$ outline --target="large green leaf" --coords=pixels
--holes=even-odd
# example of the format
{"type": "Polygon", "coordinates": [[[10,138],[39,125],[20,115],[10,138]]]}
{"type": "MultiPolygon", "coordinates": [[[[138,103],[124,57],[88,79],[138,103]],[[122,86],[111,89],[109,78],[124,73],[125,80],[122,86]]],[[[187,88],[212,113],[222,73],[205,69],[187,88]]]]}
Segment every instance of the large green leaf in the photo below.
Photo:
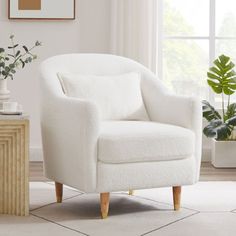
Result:
{"type": "Polygon", "coordinates": [[[211,86],[215,93],[220,94],[222,93],[223,88],[221,84],[222,83],[217,83],[211,80],[207,80],[208,85],[211,86]]]}
{"type": "Polygon", "coordinates": [[[236,88],[236,84],[231,84],[233,85],[229,84],[228,83],[228,87],[231,89],[235,90],[236,88]]]}
{"type": "Polygon", "coordinates": [[[223,93],[227,95],[231,95],[235,93],[236,89],[236,72],[232,69],[236,66],[235,65],[230,59],[231,58],[224,55],[221,55],[213,62],[214,66],[210,68],[209,67],[209,72],[207,73],[208,79],[207,81],[209,86],[210,86],[215,93],[219,94],[223,93]]]}
{"type": "Polygon", "coordinates": [[[225,68],[225,64],[221,63],[220,60],[221,59],[217,59],[213,62],[220,71],[221,72],[223,72],[225,68]]]}
{"type": "Polygon", "coordinates": [[[230,119],[226,120],[226,124],[230,126],[236,126],[236,116],[232,117],[230,119]]]}
{"type": "Polygon", "coordinates": [[[218,111],[216,111],[214,107],[210,105],[210,103],[208,101],[204,100],[202,101],[203,107],[202,105],[203,113],[203,117],[208,121],[216,120],[221,119],[221,116],[218,111]]]}
{"type": "Polygon", "coordinates": [[[219,76],[221,79],[222,74],[220,70],[219,69],[215,67],[211,67],[209,70],[213,72],[219,76]]]}
{"type": "Polygon", "coordinates": [[[220,61],[225,65],[230,61],[230,57],[224,55],[220,55],[222,56],[219,56],[220,61]]]}
{"type": "Polygon", "coordinates": [[[224,67],[226,68],[223,68],[225,72],[227,72],[231,70],[235,67],[235,64],[232,62],[231,62],[224,67]]]}
{"type": "Polygon", "coordinates": [[[228,72],[227,72],[225,76],[225,78],[233,78],[231,77],[235,76],[235,72],[236,71],[232,70],[228,72]]]}
{"type": "Polygon", "coordinates": [[[203,132],[206,136],[210,138],[214,138],[218,140],[227,140],[231,134],[232,133],[232,129],[229,125],[225,123],[221,120],[212,120],[203,130],[203,132]]]}
{"type": "Polygon", "coordinates": [[[236,116],[236,103],[233,103],[229,105],[225,114],[224,120],[227,120],[235,116],[236,116]]]}
{"type": "Polygon", "coordinates": [[[207,72],[207,74],[208,78],[213,79],[220,81],[221,79],[219,76],[214,74],[210,72],[207,72]]]}
{"type": "Polygon", "coordinates": [[[234,94],[234,90],[229,87],[228,85],[228,87],[224,86],[223,85],[223,90],[224,94],[229,95],[230,95],[234,94]]]}

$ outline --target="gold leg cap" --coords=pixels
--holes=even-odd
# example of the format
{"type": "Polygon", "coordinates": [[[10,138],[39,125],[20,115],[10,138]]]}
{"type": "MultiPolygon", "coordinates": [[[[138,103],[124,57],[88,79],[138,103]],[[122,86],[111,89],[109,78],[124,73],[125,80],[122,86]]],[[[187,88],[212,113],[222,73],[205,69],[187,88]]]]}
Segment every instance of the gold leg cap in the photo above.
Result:
{"type": "Polygon", "coordinates": [[[108,217],[108,213],[101,213],[101,217],[102,219],[106,219],[108,217]]]}
{"type": "Polygon", "coordinates": [[[175,204],[174,206],[174,210],[177,211],[181,210],[180,209],[180,205],[179,204],[175,204]]]}
{"type": "Polygon", "coordinates": [[[129,193],[127,194],[132,195],[134,194],[134,190],[129,190],[129,193]]]}
{"type": "Polygon", "coordinates": [[[57,203],[62,203],[62,197],[57,197],[57,203]]]}

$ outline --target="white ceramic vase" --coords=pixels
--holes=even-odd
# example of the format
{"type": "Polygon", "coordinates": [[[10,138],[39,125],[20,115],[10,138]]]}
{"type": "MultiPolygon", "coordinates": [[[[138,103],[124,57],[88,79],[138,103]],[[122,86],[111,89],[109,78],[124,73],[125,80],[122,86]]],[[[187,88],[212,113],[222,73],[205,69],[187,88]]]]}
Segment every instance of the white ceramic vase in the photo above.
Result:
{"type": "Polygon", "coordinates": [[[8,101],[9,101],[10,97],[10,92],[7,88],[7,79],[1,79],[0,77],[0,110],[2,110],[2,103],[8,101]]]}

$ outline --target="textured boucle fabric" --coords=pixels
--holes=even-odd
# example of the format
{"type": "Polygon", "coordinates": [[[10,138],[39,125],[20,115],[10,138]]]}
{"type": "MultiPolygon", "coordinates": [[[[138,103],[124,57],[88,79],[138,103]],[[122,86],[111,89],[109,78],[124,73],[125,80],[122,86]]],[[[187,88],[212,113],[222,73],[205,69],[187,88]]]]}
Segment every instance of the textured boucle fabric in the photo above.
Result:
{"type": "Polygon", "coordinates": [[[148,120],[148,116],[146,112],[142,97],[140,85],[141,79],[140,74],[135,72],[131,73],[127,73],[127,74],[103,76],[89,75],[85,75],[66,73],[58,73],[58,76],[61,82],[64,91],[67,96],[91,101],[96,104],[103,120],[148,120]]]}
{"type": "Polygon", "coordinates": [[[40,84],[41,88],[41,121],[45,174],[49,179],[78,189],[84,192],[100,192],[170,186],[178,186],[195,183],[198,179],[201,159],[202,113],[200,99],[185,97],[169,93],[163,83],[149,70],[140,64],[127,58],[112,55],[98,54],[69,54],[56,56],[48,59],[42,63],[40,84]],[[88,99],[66,96],[63,90],[57,75],[58,72],[85,75],[110,76],[117,76],[134,72],[141,75],[141,95],[150,121],[124,121],[122,127],[103,122],[114,122],[104,120],[95,102],[88,99]],[[176,159],[176,156],[186,155],[192,153],[183,159],[176,159]],[[128,122],[134,122],[131,126],[128,122]],[[183,146],[183,140],[187,143],[183,146]]]}
{"type": "Polygon", "coordinates": [[[98,160],[107,163],[125,163],[134,162],[157,161],[163,161],[183,159],[193,155],[194,151],[194,134],[191,130],[177,126],[154,122],[134,121],[109,121],[101,123],[101,131],[98,143],[98,160]]]}

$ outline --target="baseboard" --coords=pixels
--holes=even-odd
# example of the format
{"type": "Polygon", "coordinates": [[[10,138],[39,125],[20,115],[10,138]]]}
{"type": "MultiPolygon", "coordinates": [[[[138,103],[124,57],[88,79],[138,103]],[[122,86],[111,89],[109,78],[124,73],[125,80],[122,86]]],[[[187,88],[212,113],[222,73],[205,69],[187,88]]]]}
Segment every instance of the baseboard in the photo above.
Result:
{"type": "Polygon", "coordinates": [[[43,161],[43,152],[41,147],[30,147],[30,161],[36,162],[41,161],[43,161]]]}

